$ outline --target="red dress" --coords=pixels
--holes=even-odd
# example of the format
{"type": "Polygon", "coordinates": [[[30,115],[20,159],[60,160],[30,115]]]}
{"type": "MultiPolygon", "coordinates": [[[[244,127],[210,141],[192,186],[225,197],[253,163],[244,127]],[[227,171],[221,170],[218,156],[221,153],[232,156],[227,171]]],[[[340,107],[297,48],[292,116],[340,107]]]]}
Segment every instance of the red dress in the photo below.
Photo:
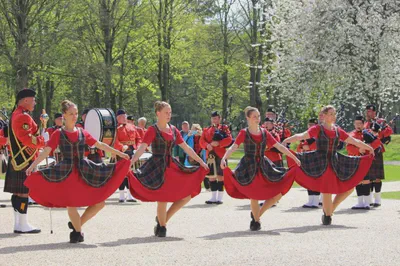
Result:
{"type": "MultiPolygon", "coordinates": [[[[371,165],[373,158],[372,156],[365,156],[357,157],[340,155],[345,160],[337,167],[347,167],[345,163],[346,160],[359,159],[357,166],[353,175],[352,175],[346,180],[341,180],[333,168],[331,160],[329,160],[325,171],[319,177],[311,177],[305,173],[302,167],[297,168],[295,181],[302,186],[313,191],[318,191],[322,193],[337,194],[346,192],[352,189],[361,182],[368,171],[371,165]]],[[[335,138],[337,138],[344,142],[349,136],[345,131],[340,128],[337,129],[338,136],[336,136],[336,131],[327,129],[319,125],[317,125],[310,128],[308,131],[310,138],[315,138],[318,146],[318,141],[321,139],[321,135],[326,136],[329,140],[329,151],[331,152],[335,138]],[[323,134],[321,134],[321,128],[323,128],[323,134]]],[[[319,151],[318,147],[316,151],[301,153],[298,155],[305,155],[314,153],[319,151]]],[[[332,156],[338,156],[336,150],[332,156]]],[[[313,164],[318,165],[317,160],[313,164]]],[[[347,166],[351,168],[353,166],[347,166]]]]}
{"type": "MultiPolygon", "coordinates": [[[[104,201],[112,195],[120,185],[130,168],[130,160],[120,160],[114,165],[94,164],[92,161],[90,165],[92,172],[96,171],[96,168],[108,168],[112,167],[111,173],[104,182],[96,187],[89,184],[87,179],[82,177],[82,172],[77,168],[78,161],[73,162],[72,170],[67,177],[57,181],[52,182],[45,178],[41,171],[33,173],[26,179],[25,184],[29,189],[29,194],[31,198],[41,205],[48,207],[54,207],[58,208],[69,207],[77,207],[90,206],[104,201]]],[[[47,144],[53,151],[60,145],[60,150],[63,151],[61,136],[61,130],[57,130],[52,134],[51,138],[47,144]]],[[[93,146],[97,141],[87,131],[83,130],[82,131],[84,137],[81,154],[73,155],[82,159],[85,145],[93,146]]],[[[72,132],[63,131],[64,136],[74,145],[79,141],[79,130],[72,132]]],[[[64,163],[62,159],[58,164],[64,163]]],[[[86,158],[82,160],[88,160],[86,158]]]]}
{"type": "MultiPolygon", "coordinates": [[[[227,193],[232,197],[238,199],[268,200],[276,196],[281,193],[283,195],[289,191],[294,181],[295,167],[287,171],[285,168],[277,167],[267,158],[265,156],[268,167],[278,170],[277,174],[282,176],[281,180],[277,182],[272,181],[262,173],[259,167],[253,180],[249,184],[245,185],[240,184],[234,176],[235,175],[229,167],[224,168],[224,182],[227,193]]],[[[277,142],[273,136],[269,132],[265,130],[266,134],[266,144],[269,148],[276,144],[277,142]]],[[[235,141],[238,146],[244,142],[246,137],[246,129],[242,129],[239,133],[235,141]]],[[[259,144],[262,142],[262,134],[258,135],[249,134],[254,143],[259,144]]],[[[260,145],[258,145],[256,154],[259,154],[260,145]]],[[[259,158],[256,164],[257,166],[260,160],[259,158]]],[[[260,154],[265,154],[262,150],[260,154]]]]}
{"type": "Polygon", "coordinates": [[[208,171],[202,167],[194,167],[188,168],[181,164],[174,158],[171,155],[172,146],[181,144],[183,141],[181,133],[172,126],[169,133],[159,131],[155,125],[149,127],[142,142],[152,146],[153,156],[139,168],[137,173],[131,172],[129,176],[130,187],[130,191],[133,196],[138,199],[145,202],[175,202],[188,196],[195,197],[201,192],[201,184],[208,171]],[[145,179],[149,179],[152,183],[157,182],[157,186],[150,187],[145,179]],[[158,143],[166,143],[167,147],[160,147],[158,143]]]}

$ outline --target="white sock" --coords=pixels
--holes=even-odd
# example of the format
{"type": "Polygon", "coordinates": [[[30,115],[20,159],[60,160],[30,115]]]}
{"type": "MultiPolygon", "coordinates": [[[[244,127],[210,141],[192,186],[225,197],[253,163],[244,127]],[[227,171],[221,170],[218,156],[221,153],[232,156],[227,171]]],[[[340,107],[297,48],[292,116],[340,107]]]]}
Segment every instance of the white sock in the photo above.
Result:
{"type": "Polygon", "coordinates": [[[211,191],[211,193],[212,195],[210,200],[208,201],[215,202],[217,201],[217,195],[218,191],[211,191]]]}
{"type": "Polygon", "coordinates": [[[308,202],[305,204],[304,205],[308,206],[312,206],[314,201],[314,195],[308,195],[308,202]]]}
{"type": "Polygon", "coordinates": [[[370,207],[370,203],[371,203],[369,194],[368,196],[363,196],[364,200],[364,206],[366,207],[370,207]]]}
{"type": "Polygon", "coordinates": [[[381,204],[381,192],[377,192],[379,193],[374,193],[375,203],[377,204],[381,204]]]}
{"type": "Polygon", "coordinates": [[[358,196],[357,199],[358,199],[358,203],[354,206],[352,207],[356,207],[360,208],[364,207],[364,197],[362,196],[358,196]]]}
{"type": "Polygon", "coordinates": [[[124,190],[120,190],[119,192],[120,196],[119,194],[119,200],[125,200],[125,191],[124,190]]]}
{"type": "Polygon", "coordinates": [[[318,207],[319,206],[319,202],[320,196],[318,195],[313,195],[313,200],[312,205],[318,207]]]}
{"type": "Polygon", "coordinates": [[[128,199],[131,200],[137,200],[131,195],[130,190],[127,191],[128,197],[128,199]]]}
{"type": "Polygon", "coordinates": [[[29,224],[27,218],[27,214],[19,214],[19,230],[23,232],[28,232],[36,229],[38,229],[29,224]]]}
{"type": "Polygon", "coordinates": [[[15,210],[14,211],[14,229],[15,231],[19,231],[20,230],[19,227],[19,212],[15,210]]]}
{"type": "Polygon", "coordinates": [[[223,202],[222,201],[223,199],[224,191],[218,191],[217,197],[217,201],[223,202]]]}

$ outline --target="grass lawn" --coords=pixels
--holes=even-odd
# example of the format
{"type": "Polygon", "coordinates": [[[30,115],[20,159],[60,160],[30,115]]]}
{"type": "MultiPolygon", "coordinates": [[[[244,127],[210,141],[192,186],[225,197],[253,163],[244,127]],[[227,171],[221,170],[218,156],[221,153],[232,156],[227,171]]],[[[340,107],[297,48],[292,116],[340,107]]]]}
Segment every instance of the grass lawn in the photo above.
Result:
{"type": "Polygon", "coordinates": [[[4,179],[5,178],[5,174],[0,174],[0,179],[4,179]]]}
{"type": "Polygon", "coordinates": [[[400,191],[396,191],[394,192],[382,192],[381,196],[383,197],[381,198],[388,199],[393,199],[400,200],[400,191]]]}
{"type": "Polygon", "coordinates": [[[392,135],[392,141],[387,145],[385,145],[385,150],[386,150],[384,154],[384,160],[389,161],[400,161],[400,135],[392,135]]]}

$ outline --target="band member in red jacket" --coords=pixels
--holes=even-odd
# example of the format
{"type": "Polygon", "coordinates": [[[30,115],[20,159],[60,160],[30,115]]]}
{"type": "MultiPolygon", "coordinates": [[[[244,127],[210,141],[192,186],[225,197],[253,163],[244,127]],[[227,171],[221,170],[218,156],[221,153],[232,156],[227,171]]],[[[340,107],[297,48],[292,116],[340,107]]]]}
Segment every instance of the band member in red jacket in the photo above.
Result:
{"type": "MultiPolygon", "coordinates": [[[[303,208],[318,208],[322,203],[320,197],[320,192],[317,191],[307,190],[309,199],[307,203],[303,205],[303,208]]],[[[313,151],[317,149],[316,142],[314,138],[309,138],[311,139],[301,140],[298,146],[297,147],[297,152],[304,152],[313,151]]],[[[310,119],[308,123],[308,129],[318,124],[318,120],[316,119],[310,119]]]]}
{"type": "MultiPolygon", "coordinates": [[[[283,167],[282,155],[281,154],[277,149],[272,146],[271,147],[267,147],[267,148],[264,153],[266,157],[272,161],[275,165],[279,167],[283,167]]],[[[267,117],[264,121],[264,126],[265,128],[278,143],[280,143],[280,137],[278,133],[276,132],[274,124],[275,121],[267,117]]]]}
{"type": "MultiPolygon", "coordinates": [[[[376,111],[376,107],[373,103],[366,106],[366,116],[367,120],[364,125],[364,129],[371,129],[376,132],[381,142],[386,145],[390,142],[393,131],[391,127],[387,125],[385,120],[377,117],[376,111]]],[[[381,150],[375,157],[373,165],[371,167],[377,172],[374,174],[375,178],[371,184],[371,191],[375,190],[374,196],[375,200],[373,206],[377,207],[381,206],[381,198],[382,180],[385,179],[384,172],[384,167],[383,154],[385,151],[383,144],[381,150]]]]}
{"type": "Polygon", "coordinates": [[[200,139],[200,146],[207,151],[206,157],[207,159],[207,163],[210,167],[210,171],[207,176],[210,181],[210,185],[212,196],[210,200],[206,201],[206,204],[222,204],[222,202],[224,191],[224,182],[223,171],[220,166],[221,162],[221,158],[225,155],[226,149],[232,142],[232,137],[228,126],[221,123],[221,118],[218,112],[216,111],[211,114],[211,126],[205,128],[202,135],[200,139]]]}
{"type": "MultiPolygon", "coordinates": [[[[356,186],[356,190],[358,198],[358,203],[351,209],[370,209],[370,190],[371,176],[376,173],[376,169],[374,169],[374,163],[380,161],[375,158],[379,157],[381,142],[377,137],[375,137],[369,129],[364,129],[364,116],[356,116],[354,123],[355,130],[349,133],[349,136],[364,142],[370,145],[374,148],[375,152],[375,157],[373,162],[369,171],[360,184],[356,186]]],[[[353,145],[349,144],[346,146],[349,156],[360,156],[368,153],[368,152],[353,145]]]]}
{"type": "Polygon", "coordinates": [[[39,149],[45,146],[44,138],[39,135],[39,128],[29,113],[33,111],[36,104],[35,96],[36,92],[30,89],[23,89],[17,94],[16,103],[16,107],[11,115],[10,122],[8,129],[8,133],[10,145],[10,154],[7,172],[5,178],[4,192],[8,192],[13,194],[11,200],[15,216],[14,233],[38,233],[42,232],[28,223],[27,213],[28,207],[28,196],[29,190],[24,184],[27,177],[25,171],[32,163],[36,159],[39,149]]]}
{"type": "MultiPolygon", "coordinates": [[[[115,145],[114,145],[116,149],[124,152],[128,154],[132,159],[134,152],[141,143],[141,138],[134,124],[129,123],[127,117],[125,110],[121,109],[116,112],[118,125],[117,128],[117,137],[115,145]]],[[[121,203],[125,202],[125,187],[127,190],[127,202],[138,202],[131,194],[129,190],[129,185],[128,178],[126,177],[119,188],[119,202],[121,203]]]]}
{"type": "Polygon", "coordinates": [[[127,117],[127,121],[130,125],[131,123],[135,128],[141,139],[143,139],[145,132],[141,127],[135,125],[135,121],[134,116],[130,115],[128,116],[127,117]]]}
{"type": "MultiPolygon", "coordinates": [[[[55,131],[63,126],[63,121],[62,114],[60,113],[56,113],[54,116],[54,124],[53,126],[46,129],[47,134],[48,133],[50,139],[51,136],[54,132],[55,131]]],[[[51,157],[55,156],[54,155],[54,153],[52,152],[48,155],[51,157]]]]}

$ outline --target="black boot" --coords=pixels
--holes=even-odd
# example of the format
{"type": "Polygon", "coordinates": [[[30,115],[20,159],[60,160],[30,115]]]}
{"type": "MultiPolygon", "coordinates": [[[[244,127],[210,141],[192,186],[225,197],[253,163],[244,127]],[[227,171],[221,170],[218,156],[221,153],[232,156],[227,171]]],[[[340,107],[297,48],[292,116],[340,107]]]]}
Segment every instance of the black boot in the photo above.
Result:
{"type": "Polygon", "coordinates": [[[157,236],[160,237],[166,237],[166,234],[167,230],[165,226],[160,226],[159,231],[157,236]]]}
{"type": "Polygon", "coordinates": [[[157,236],[158,236],[160,229],[161,226],[160,226],[157,215],[155,218],[156,223],[157,223],[155,227],[154,228],[154,235],[157,236]]]}
{"type": "Polygon", "coordinates": [[[250,226],[250,230],[253,231],[259,231],[261,229],[261,225],[260,222],[254,221],[253,226],[250,226]]]}
{"type": "Polygon", "coordinates": [[[330,216],[326,216],[324,212],[324,215],[322,215],[322,219],[321,217],[323,225],[331,225],[332,221],[332,217],[330,216]]]}
{"type": "Polygon", "coordinates": [[[253,215],[251,211],[250,215],[251,219],[250,225],[250,229],[251,231],[254,226],[255,220],[253,215]]]}
{"type": "Polygon", "coordinates": [[[76,231],[72,223],[73,222],[68,222],[68,227],[74,231],[72,232],[76,232],[76,231]]]}
{"type": "Polygon", "coordinates": [[[84,242],[84,237],[82,233],[80,232],[78,232],[74,231],[70,233],[70,243],[73,243],[84,242]]]}

